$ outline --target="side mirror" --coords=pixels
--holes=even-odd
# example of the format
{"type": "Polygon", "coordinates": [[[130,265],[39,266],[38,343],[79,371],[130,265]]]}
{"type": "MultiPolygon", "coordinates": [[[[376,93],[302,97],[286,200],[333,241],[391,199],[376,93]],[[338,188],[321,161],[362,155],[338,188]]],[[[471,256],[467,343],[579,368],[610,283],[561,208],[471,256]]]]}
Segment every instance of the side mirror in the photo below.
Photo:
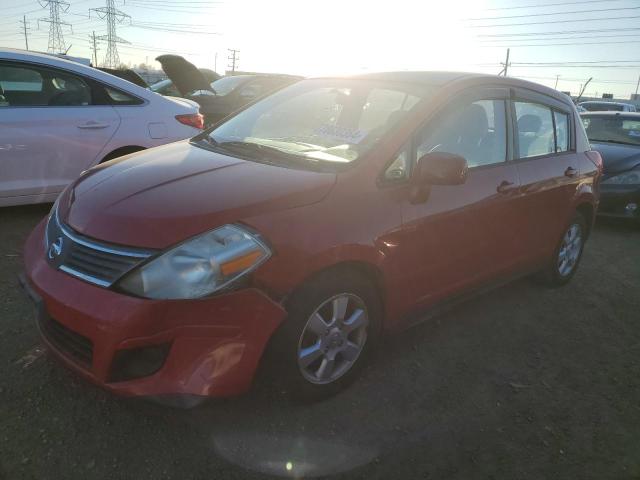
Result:
{"type": "Polygon", "coordinates": [[[466,159],[459,155],[443,152],[433,152],[426,154],[419,158],[414,178],[418,185],[459,185],[465,183],[467,177],[468,167],[466,159]]]}
{"type": "Polygon", "coordinates": [[[419,158],[416,169],[412,178],[413,185],[411,189],[411,202],[415,204],[426,202],[431,194],[431,185],[459,185],[465,183],[467,175],[468,167],[466,159],[461,156],[444,152],[431,152],[419,158]]]}

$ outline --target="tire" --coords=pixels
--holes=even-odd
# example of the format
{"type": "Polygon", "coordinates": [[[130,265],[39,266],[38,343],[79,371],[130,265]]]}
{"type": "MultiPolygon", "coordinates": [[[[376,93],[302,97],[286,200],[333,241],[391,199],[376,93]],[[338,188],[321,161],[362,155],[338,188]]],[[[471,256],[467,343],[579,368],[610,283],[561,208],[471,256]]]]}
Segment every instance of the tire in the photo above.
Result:
{"type": "Polygon", "coordinates": [[[546,269],[541,274],[542,279],[546,285],[553,288],[565,285],[572,279],[576,272],[581,259],[588,233],[586,220],[582,214],[576,212],[563,232],[562,236],[546,269]],[[572,235],[577,235],[577,237],[572,237],[572,235]]]}
{"type": "Polygon", "coordinates": [[[364,276],[354,271],[334,270],[320,275],[305,284],[293,294],[288,304],[288,318],[275,334],[269,347],[267,373],[271,385],[275,385],[284,393],[296,400],[313,401],[324,399],[337,393],[355,380],[365,364],[380,334],[382,312],[381,303],[373,284],[364,276]]]}

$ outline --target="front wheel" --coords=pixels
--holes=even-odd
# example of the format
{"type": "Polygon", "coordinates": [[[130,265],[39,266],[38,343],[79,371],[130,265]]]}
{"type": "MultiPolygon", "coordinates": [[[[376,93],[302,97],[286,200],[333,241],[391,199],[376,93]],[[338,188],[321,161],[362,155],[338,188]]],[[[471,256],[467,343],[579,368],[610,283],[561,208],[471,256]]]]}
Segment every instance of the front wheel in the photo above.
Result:
{"type": "Polygon", "coordinates": [[[564,285],[569,282],[575,273],[582,256],[587,233],[587,224],[582,214],[576,213],[565,230],[557,248],[554,253],[552,260],[547,268],[543,273],[547,284],[553,287],[564,285]]]}
{"type": "Polygon", "coordinates": [[[358,272],[327,272],[309,282],[294,294],[289,304],[289,315],[287,321],[276,334],[271,345],[270,360],[271,377],[288,393],[296,397],[306,399],[319,399],[336,393],[354,380],[365,363],[368,355],[379,334],[381,311],[380,301],[370,281],[358,272]]]}

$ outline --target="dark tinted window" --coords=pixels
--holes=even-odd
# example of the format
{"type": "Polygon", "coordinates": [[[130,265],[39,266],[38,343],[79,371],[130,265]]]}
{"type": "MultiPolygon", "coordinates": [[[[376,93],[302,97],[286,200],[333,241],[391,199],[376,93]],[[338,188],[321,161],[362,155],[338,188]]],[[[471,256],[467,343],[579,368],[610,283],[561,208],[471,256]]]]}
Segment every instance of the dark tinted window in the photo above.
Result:
{"type": "Polygon", "coordinates": [[[0,86],[2,87],[4,100],[0,105],[7,106],[86,106],[92,103],[91,87],[81,77],[49,68],[29,65],[20,65],[10,64],[8,65],[0,65],[0,86]]]}
{"type": "Polygon", "coordinates": [[[110,104],[115,105],[138,105],[144,102],[138,98],[114,88],[110,87],[105,87],[105,91],[109,100],[110,104]]]}
{"type": "Polygon", "coordinates": [[[431,152],[440,151],[460,155],[467,159],[469,167],[487,165],[506,161],[506,135],[505,104],[504,100],[480,100],[464,105],[456,106],[434,121],[429,123],[425,129],[418,136],[417,158],[431,152]]]}

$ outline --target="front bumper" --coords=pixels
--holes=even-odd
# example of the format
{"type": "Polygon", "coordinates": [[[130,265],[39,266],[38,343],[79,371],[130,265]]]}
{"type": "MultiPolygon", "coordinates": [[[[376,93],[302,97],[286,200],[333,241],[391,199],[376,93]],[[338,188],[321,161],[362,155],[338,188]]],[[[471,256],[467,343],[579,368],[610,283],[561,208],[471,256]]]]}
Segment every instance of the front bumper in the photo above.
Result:
{"type": "Polygon", "coordinates": [[[611,217],[640,219],[640,185],[634,185],[630,186],[622,185],[613,185],[601,184],[600,189],[600,201],[597,215],[611,217]],[[637,205],[637,209],[629,208],[629,205],[637,205]]]}
{"type": "Polygon", "coordinates": [[[90,381],[118,394],[130,396],[196,395],[203,396],[233,396],[248,390],[267,342],[286,314],[283,308],[256,289],[245,289],[212,297],[194,300],[151,300],[132,297],[90,284],[52,268],[45,259],[43,248],[44,220],[31,233],[25,246],[25,288],[38,307],[39,326],[45,344],[63,363],[90,381]],[[114,360],[118,351],[166,345],[167,352],[158,371],[147,376],[114,382],[114,360]],[[63,342],[56,341],[42,325],[51,320],[62,336],[63,342]],[[88,361],[79,361],[76,349],[87,352],[88,361]],[[64,349],[66,343],[74,349],[64,349]]]}

